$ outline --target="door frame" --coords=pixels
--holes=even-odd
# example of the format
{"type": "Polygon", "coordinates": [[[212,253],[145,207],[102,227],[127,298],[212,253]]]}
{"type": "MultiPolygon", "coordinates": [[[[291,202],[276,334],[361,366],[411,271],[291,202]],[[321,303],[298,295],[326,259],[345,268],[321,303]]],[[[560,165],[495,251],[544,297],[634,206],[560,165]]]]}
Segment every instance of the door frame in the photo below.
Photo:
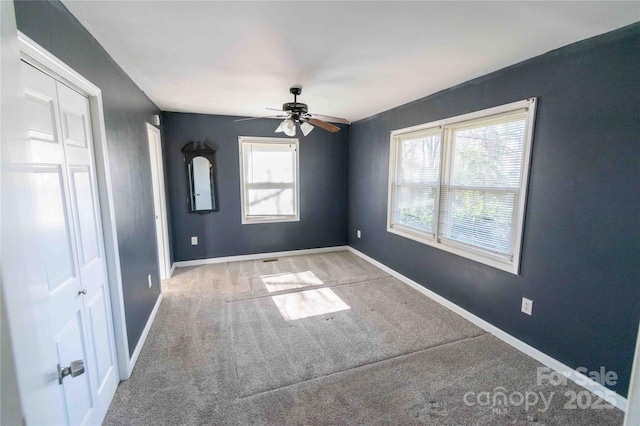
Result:
{"type": "Polygon", "coordinates": [[[97,180],[98,192],[106,261],[111,322],[113,327],[116,349],[118,375],[121,381],[128,379],[131,374],[128,339],[126,327],[120,260],[112,187],[110,176],[109,160],[101,89],[96,86],[23,33],[18,30],[18,46],[20,54],[20,59],[25,61],[84,95],[89,99],[97,180]]]}
{"type": "MultiPolygon", "coordinates": [[[[29,365],[29,356],[17,357],[15,353],[32,354],[39,349],[27,344],[17,345],[13,336],[21,336],[23,331],[29,332],[42,323],[27,313],[26,318],[17,318],[10,328],[9,319],[9,307],[15,307],[22,313],[21,307],[28,303],[33,303],[35,298],[28,292],[23,292],[17,283],[10,284],[5,277],[7,267],[6,258],[0,259],[0,329],[0,380],[2,384],[0,392],[0,421],[10,424],[26,424],[25,401],[24,395],[28,390],[29,377],[22,376],[22,383],[18,377],[19,366],[29,365]],[[7,300],[11,301],[13,305],[8,305],[7,300]]],[[[0,63],[2,68],[0,98],[0,120],[2,124],[0,132],[0,153],[5,156],[0,159],[6,162],[12,161],[5,151],[7,144],[17,143],[23,138],[27,138],[26,129],[22,121],[24,114],[19,104],[23,95],[21,79],[17,32],[13,2],[0,2],[0,63]]],[[[4,171],[6,164],[0,161],[0,200],[6,204],[6,197],[10,196],[14,188],[8,184],[4,171]]],[[[0,209],[0,229],[4,229],[7,218],[6,210],[0,209]]],[[[1,245],[15,247],[13,241],[9,242],[4,234],[0,237],[1,245]]],[[[0,257],[6,248],[0,249],[0,257]]]]}
{"type": "MultiPolygon", "coordinates": [[[[157,180],[160,200],[155,200],[156,196],[155,191],[153,191],[154,202],[157,201],[160,205],[160,218],[162,241],[157,240],[158,232],[156,232],[156,238],[160,279],[169,279],[171,275],[170,250],[168,235],[168,222],[166,200],[166,191],[165,186],[162,141],[161,133],[159,129],[149,123],[146,123],[147,131],[152,133],[157,137],[156,158],[152,158],[151,144],[154,142],[149,138],[148,142],[149,147],[152,181],[157,180]]],[[[157,230],[158,222],[156,219],[155,223],[157,230]]]]}

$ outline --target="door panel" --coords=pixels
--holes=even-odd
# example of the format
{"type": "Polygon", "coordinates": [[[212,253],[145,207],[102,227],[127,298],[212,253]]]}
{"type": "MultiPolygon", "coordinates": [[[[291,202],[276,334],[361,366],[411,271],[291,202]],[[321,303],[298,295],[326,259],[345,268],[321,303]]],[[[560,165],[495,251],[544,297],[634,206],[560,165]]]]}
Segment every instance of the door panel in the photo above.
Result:
{"type": "Polygon", "coordinates": [[[89,168],[85,166],[80,167],[74,167],[70,169],[70,174],[72,183],[72,187],[75,197],[76,214],[78,218],[79,226],[79,241],[81,249],[81,266],[84,268],[91,263],[100,258],[98,232],[95,219],[96,213],[94,210],[94,198],[91,185],[89,168]]]}
{"type": "MultiPolygon", "coordinates": [[[[93,406],[89,376],[86,374],[72,378],[69,376],[64,379],[63,392],[66,408],[68,423],[72,425],[80,425],[88,416],[90,411],[93,406]]],[[[56,348],[58,355],[58,361],[62,367],[68,367],[73,360],[87,359],[83,332],[82,317],[80,312],[76,312],[62,328],[56,337],[56,348]]]]}
{"type": "Polygon", "coordinates": [[[82,112],[73,111],[67,108],[62,108],[63,136],[66,144],[73,145],[83,148],[87,148],[87,130],[85,127],[85,116],[82,112]]]}
{"type": "Polygon", "coordinates": [[[40,246],[45,262],[49,289],[52,293],[63,284],[78,284],[68,281],[75,276],[74,265],[72,251],[72,238],[65,196],[62,171],[60,165],[51,165],[49,166],[33,166],[31,179],[33,183],[35,223],[34,228],[39,234],[40,246]]]}
{"type": "Polygon", "coordinates": [[[89,327],[93,332],[93,337],[94,357],[97,373],[96,383],[99,393],[109,375],[113,371],[115,362],[111,351],[108,344],[108,336],[110,332],[109,325],[107,322],[108,301],[103,292],[99,291],[94,298],[88,304],[88,319],[90,322],[89,327]]]}
{"type": "Polygon", "coordinates": [[[38,70],[22,62],[22,71],[26,85],[25,89],[26,119],[30,140],[30,153],[31,159],[34,163],[57,164],[64,165],[64,151],[60,143],[62,137],[58,119],[59,115],[57,99],[57,90],[55,80],[38,70]]]}
{"type": "Polygon", "coordinates": [[[38,94],[30,91],[26,91],[26,114],[28,118],[29,126],[29,134],[31,138],[47,142],[56,142],[54,122],[55,122],[55,115],[53,99],[43,96],[38,96],[38,94]]]}

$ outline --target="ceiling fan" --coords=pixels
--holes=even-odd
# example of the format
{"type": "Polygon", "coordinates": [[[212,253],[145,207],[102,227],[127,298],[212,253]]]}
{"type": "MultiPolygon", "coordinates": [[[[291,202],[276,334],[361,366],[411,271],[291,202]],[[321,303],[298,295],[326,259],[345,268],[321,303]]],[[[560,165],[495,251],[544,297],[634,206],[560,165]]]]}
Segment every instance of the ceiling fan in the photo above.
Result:
{"type": "Polygon", "coordinates": [[[297,102],[297,97],[301,94],[302,88],[299,86],[292,86],[289,91],[294,97],[294,101],[283,104],[281,109],[266,108],[270,110],[282,112],[281,114],[264,117],[253,117],[234,120],[235,122],[251,120],[262,118],[282,118],[283,120],[275,131],[276,133],[282,132],[289,136],[295,136],[296,132],[296,123],[298,123],[305,137],[316,127],[322,128],[324,130],[334,133],[340,131],[340,127],[331,124],[329,121],[346,124],[351,124],[348,120],[342,118],[313,113],[309,113],[307,104],[297,102]]]}

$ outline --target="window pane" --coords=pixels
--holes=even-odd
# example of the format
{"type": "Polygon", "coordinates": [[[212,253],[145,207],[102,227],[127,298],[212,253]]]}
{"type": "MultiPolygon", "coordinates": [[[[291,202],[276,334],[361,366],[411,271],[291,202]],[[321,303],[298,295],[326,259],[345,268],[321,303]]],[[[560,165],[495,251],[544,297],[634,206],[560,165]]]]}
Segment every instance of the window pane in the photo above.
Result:
{"type": "Polygon", "coordinates": [[[442,216],[443,220],[441,227],[442,235],[446,238],[487,250],[507,255],[511,255],[511,235],[515,196],[515,192],[449,189],[448,191],[443,190],[442,206],[448,211],[442,216]]]}
{"type": "Polygon", "coordinates": [[[265,151],[254,149],[249,149],[249,157],[246,183],[266,183],[281,182],[292,183],[294,179],[294,160],[295,152],[290,150],[284,151],[265,151]]]}
{"type": "Polygon", "coordinates": [[[247,216],[264,216],[291,215],[295,215],[294,190],[291,188],[283,188],[279,189],[248,189],[248,205],[246,208],[247,216]]]}
{"type": "Polygon", "coordinates": [[[410,136],[398,141],[398,156],[395,201],[392,219],[394,223],[409,227],[428,233],[433,233],[433,227],[435,200],[435,187],[438,183],[439,177],[440,155],[440,135],[439,130],[433,130],[428,133],[423,133],[414,137],[410,136]]]}
{"type": "Polygon", "coordinates": [[[440,150],[440,133],[425,136],[425,137],[401,140],[399,150],[399,158],[400,164],[398,178],[398,184],[408,183],[437,184],[439,176],[440,150]]]}
{"type": "Polygon", "coordinates": [[[503,120],[489,124],[481,123],[475,127],[451,130],[451,148],[452,158],[451,185],[487,187],[517,188],[519,184],[524,141],[525,117],[515,119],[512,117],[509,122],[503,120]]]}
{"type": "Polygon", "coordinates": [[[433,225],[435,201],[435,189],[433,188],[398,187],[396,192],[397,202],[396,201],[397,208],[394,215],[394,223],[417,229],[429,233],[433,233],[433,225]]]}

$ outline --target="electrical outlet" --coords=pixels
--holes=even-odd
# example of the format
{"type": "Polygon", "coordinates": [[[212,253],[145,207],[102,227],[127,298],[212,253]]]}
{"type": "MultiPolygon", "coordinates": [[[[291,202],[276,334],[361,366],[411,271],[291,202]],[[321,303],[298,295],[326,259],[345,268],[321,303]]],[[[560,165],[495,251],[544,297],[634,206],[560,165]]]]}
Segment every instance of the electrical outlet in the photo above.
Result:
{"type": "Polygon", "coordinates": [[[360,239],[361,237],[361,231],[359,230],[357,230],[357,238],[360,239]]]}
{"type": "Polygon", "coordinates": [[[148,277],[148,287],[151,288],[152,286],[151,274],[149,274],[148,277]]]}
{"type": "Polygon", "coordinates": [[[532,313],[533,301],[529,299],[522,297],[522,302],[521,311],[526,314],[531,315],[532,315],[532,313]]]}
{"type": "Polygon", "coordinates": [[[198,237],[196,236],[192,236],[191,239],[191,245],[198,245],[198,237]]]}

